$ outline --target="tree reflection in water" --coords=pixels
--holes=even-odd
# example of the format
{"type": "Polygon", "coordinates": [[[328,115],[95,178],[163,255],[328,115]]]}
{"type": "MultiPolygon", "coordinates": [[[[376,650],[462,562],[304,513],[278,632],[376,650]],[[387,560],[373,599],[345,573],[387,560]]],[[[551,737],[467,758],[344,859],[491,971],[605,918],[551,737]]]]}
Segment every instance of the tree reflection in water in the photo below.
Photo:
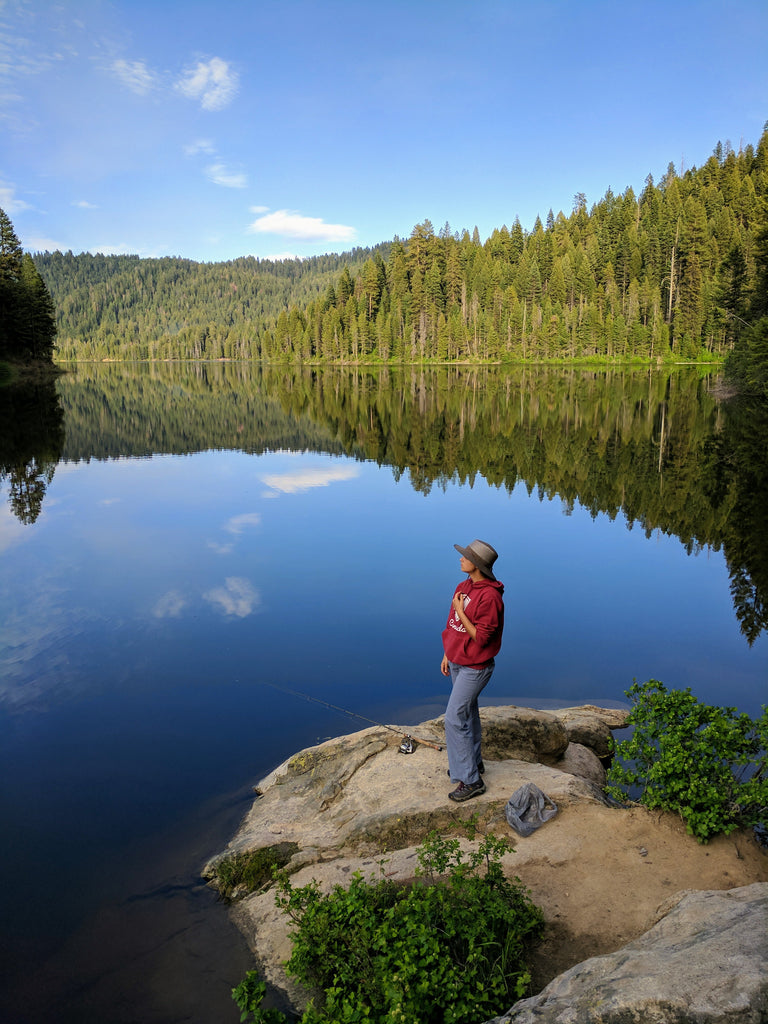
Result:
{"type": "Polygon", "coordinates": [[[303,367],[233,363],[155,363],[81,366],[55,383],[39,383],[3,390],[0,471],[9,480],[11,509],[22,523],[35,523],[58,459],[75,461],[189,452],[218,448],[260,453],[276,448],[341,454],[390,466],[397,478],[406,473],[414,489],[424,494],[453,480],[471,484],[477,474],[510,492],[520,480],[541,499],[558,497],[567,508],[578,502],[594,515],[624,516],[629,524],[678,537],[689,553],[707,547],[725,551],[735,612],[744,636],[751,645],[768,626],[768,471],[764,454],[768,437],[768,409],[738,398],[719,403],[710,391],[711,380],[692,370],[593,370],[540,367],[303,367]]]}
{"type": "Polygon", "coordinates": [[[10,507],[17,519],[25,525],[36,523],[41,511],[45,495],[63,451],[64,443],[64,414],[53,377],[44,375],[41,378],[2,388],[0,392],[0,482],[8,481],[10,507]]]}
{"type": "Polygon", "coordinates": [[[736,615],[743,633],[751,645],[768,626],[768,462],[765,455],[768,438],[768,405],[755,399],[737,398],[725,403],[723,428],[705,443],[710,455],[704,486],[711,503],[728,504],[729,512],[723,531],[722,543],[730,578],[730,590],[736,615]]]}

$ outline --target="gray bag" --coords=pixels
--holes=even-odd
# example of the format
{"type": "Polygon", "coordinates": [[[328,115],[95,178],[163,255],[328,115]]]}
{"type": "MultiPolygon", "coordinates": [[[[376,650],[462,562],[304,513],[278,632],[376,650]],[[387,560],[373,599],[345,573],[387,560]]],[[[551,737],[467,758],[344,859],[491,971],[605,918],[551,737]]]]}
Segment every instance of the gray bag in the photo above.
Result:
{"type": "Polygon", "coordinates": [[[526,783],[516,791],[509,800],[505,808],[505,815],[509,825],[523,837],[530,836],[533,832],[557,813],[557,807],[534,783],[526,783]]]}

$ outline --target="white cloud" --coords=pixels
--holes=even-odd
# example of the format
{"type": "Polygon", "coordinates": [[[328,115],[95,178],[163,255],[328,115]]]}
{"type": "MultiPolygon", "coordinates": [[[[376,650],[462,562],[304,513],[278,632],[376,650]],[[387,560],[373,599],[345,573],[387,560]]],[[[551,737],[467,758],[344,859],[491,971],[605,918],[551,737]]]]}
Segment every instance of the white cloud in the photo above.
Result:
{"type": "Polygon", "coordinates": [[[209,179],[215,184],[231,188],[245,188],[247,184],[246,174],[229,171],[223,163],[216,163],[206,167],[206,173],[209,179]]]}
{"type": "Polygon", "coordinates": [[[283,209],[259,217],[250,225],[250,230],[257,233],[276,234],[304,241],[351,241],[355,235],[355,229],[350,226],[338,224],[327,224],[320,218],[304,216],[296,212],[283,209]]]}
{"type": "MultiPolygon", "coordinates": [[[[87,251],[93,254],[114,255],[137,255],[141,257],[152,258],[168,254],[168,250],[159,241],[153,249],[138,247],[134,244],[122,242],[118,243],[106,242],[98,242],[93,245],[88,247],[87,251]]],[[[63,250],[68,247],[61,245],[57,247],[63,250]]]]}
{"type": "Polygon", "coordinates": [[[224,586],[212,589],[203,595],[206,600],[213,605],[219,607],[225,615],[243,618],[251,614],[260,601],[259,595],[247,579],[238,577],[227,577],[224,586]]]}
{"type": "Polygon", "coordinates": [[[182,611],[187,603],[184,597],[176,590],[171,590],[162,596],[156,603],[153,610],[154,617],[159,618],[171,617],[176,618],[180,616],[182,611]]]}
{"type": "Polygon", "coordinates": [[[31,209],[31,206],[23,200],[16,198],[15,192],[16,192],[15,186],[0,184],[0,207],[9,215],[15,214],[23,211],[31,209]]]}
{"type": "Polygon", "coordinates": [[[307,258],[288,251],[279,253],[267,254],[262,259],[278,262],[288,260],[301,260],[307,258]]]}
{"type": "Polygon", "coordinates": [[[60,242],[56,240],[42,236],[33,235],[25,237],[25,248],[32,252],[46,252],[65,251],[67,247],[60,242]]]}
{"type": "Polygon", "coordinates": [[[221,544],[214,541],[208,541],[207,546],[216,553],[221,555],[225,555],[229,554],[233,551],[234,547],[233,543],[221,544]]]}
{"type": "Polygon", "coordinates": [[[213,155],[217,152],[212,140],[206,139],[199,139],[194,142],[184,147],[184,155],[191,157],[200,154],[213,155]]]}
{"type": "Polygon", "coordinates": [[[293,473],[275,474],[262,477],[262,481],[275,491],[288,494],[303,492],[314,488],[327,486],[332,483],[356,478],[360,474],[356,466],[341,466],[330,468],[304,469],[293,473]]]}
{"type": "Polygon", "coordinates": [[[153,89],[156,81],[155,75],[147,67],[143,61],[127,61],[119,58],[112,63],[112,70],[123,85],[138,95],[146,95],[153,89]]]}
{"type": "Polygon", "coordinates": [[[92,210],[98,208],[98,206],[86,200],[75,200],[71,202],[72,206],[82,209],[92,210]]]}
{"type": "Polygon", "coordinates": [[[215,57],[207,62],[199,62],[178,81],[176,87],[179,92],[188,98],[200,100],[203,109],[212,111],[219,110],[228,105],[236,94],[238,83],[238,76],[223,59],[215,57]]]}
{"type": "Polygon", "coordinates": [[[245,527],[254,527],[260,525],[261,521],[261,516],[257,513],[245,513],[231,517],[224,528],[228,532],[235,535],[241,534],[245,527]]]}

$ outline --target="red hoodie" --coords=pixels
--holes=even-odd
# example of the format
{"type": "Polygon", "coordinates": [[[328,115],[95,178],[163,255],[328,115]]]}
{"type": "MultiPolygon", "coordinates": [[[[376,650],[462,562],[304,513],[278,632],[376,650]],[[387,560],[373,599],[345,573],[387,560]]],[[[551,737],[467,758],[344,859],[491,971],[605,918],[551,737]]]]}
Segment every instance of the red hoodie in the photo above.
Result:
{"type": "Polygon", "coordinates": [[[447,624],[442,633],[444,652],[450,662],[474,668],[482,667],[500,651],[504,622],[503,583],[485,578],[476,583],[469,579],[462,580],[455,589],[454,594],[461,592],[467,595],[464,604],[465,615],[476,628],[476,639],[472,639],[451,605],[447,624]]]}

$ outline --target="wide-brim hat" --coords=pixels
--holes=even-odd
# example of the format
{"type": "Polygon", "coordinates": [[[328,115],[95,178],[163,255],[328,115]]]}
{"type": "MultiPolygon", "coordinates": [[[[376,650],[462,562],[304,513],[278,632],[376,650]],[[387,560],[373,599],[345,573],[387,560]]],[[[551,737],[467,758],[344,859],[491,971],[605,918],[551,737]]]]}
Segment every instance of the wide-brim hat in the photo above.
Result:
{"type": "Polygon", "coordinates": [[[480,570],[483,575],[494,581],[497,580],[491,568],[499,555],[492,546],[480,540],[474,540],[468,546],[464,547],[454,543],[454,548],[480,570]]]}

